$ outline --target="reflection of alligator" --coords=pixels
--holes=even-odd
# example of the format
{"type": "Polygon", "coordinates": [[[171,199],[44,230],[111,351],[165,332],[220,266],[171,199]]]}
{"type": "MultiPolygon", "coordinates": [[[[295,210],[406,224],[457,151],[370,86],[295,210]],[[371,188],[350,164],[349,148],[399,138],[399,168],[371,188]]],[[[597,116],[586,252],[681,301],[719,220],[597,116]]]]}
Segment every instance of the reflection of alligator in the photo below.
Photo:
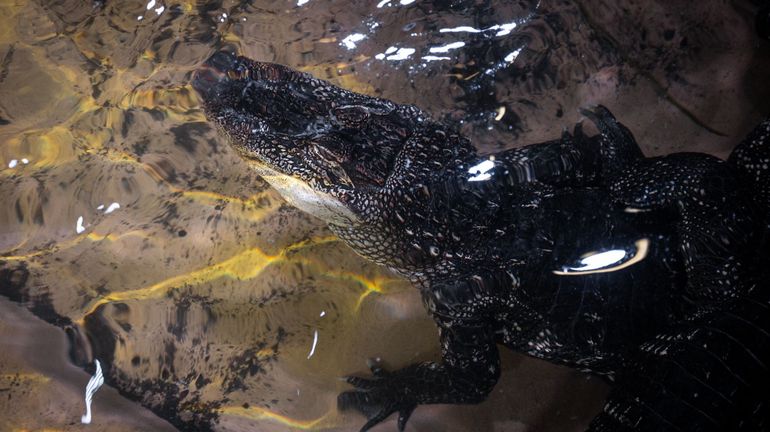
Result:
{"type": "Polygon", "coordinates": [[[431,120],[417,108],[355,94],[287,68],[217,52],[192,79],[209,119],[220,127],[235,147],[290,203],[328,222],[331,229],[362,255],[405,275],[421,289],[425,303],[440,328],[443,361],[417,364],[390,373],[373,364],[374,378],[348,378],[356,389],[339,395],[340,406],[356,408],[368,417],[365,430],[397,411],[400,430],[418,403],[477,403],[486,397],[499,377],[498,343],[521,352],[602,375],[616,383],[604,410],[592,423],[592,430],[760,430],[768,425],[766,393],[769,375],[766,359],[770,358],[770,296],[757,284],[765,242],[768,190],[747,192],[743,179],[753,175],[764,189],[770,182],[770,122],[763,123],[736,151],[730,164],[702,154],[683,154],[645,160],[628,131],[603,108],[584,113],[597,124],[601,135],[586,139],[579,130],[558,140],[486,156],[478,156],[467,140],[431,120]]]}

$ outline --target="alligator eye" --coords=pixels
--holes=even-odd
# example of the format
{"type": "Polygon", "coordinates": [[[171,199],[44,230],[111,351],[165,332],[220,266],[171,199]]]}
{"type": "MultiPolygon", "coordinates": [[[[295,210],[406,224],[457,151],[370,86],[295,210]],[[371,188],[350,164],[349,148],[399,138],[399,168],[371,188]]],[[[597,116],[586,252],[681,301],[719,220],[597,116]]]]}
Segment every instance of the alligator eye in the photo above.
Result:
{"type": "Polygon", "coordinates": [[[337,186],[347,186],[352,187],[353,183],[344,169],[337,160],[339,156],[330,151],[322,146],[314,145],[309,148],[308,159],[316,161],[312,164],[315,172],[320,180],[322,185],[326,187],[337,186]]]}
{"type": "Polygon", "coordinates": [[[356,105],[349,105],[338,107],[332,109],[331,114],[338,124],[344,127],[355,128],[365,123],[368,119],[370,115],[368,108],[356,105]]]}
{"type": "Polygon", "coordinates": [[[312,146],[311,151],[316,155],[328,161],[332,161],[338,163],[344,160],[343,155],[336,153],[330,149],[322,145],[317,144],[312,146]]]}

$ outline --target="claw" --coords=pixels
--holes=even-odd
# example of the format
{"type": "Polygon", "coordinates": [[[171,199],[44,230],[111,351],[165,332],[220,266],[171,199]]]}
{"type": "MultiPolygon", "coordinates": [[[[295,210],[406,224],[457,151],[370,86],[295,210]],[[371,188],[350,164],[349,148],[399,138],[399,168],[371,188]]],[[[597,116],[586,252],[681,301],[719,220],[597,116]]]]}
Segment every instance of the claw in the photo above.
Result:
{"type": "Polygon", "coordinates": [[[349,376],[350,377],[345,377],[345,381],[358,389],[364,389],[362,390],[370,389],[376,386],[375,381],[371,379],[368,379],[359,377],[349,376]]]}
{"type": "Polygon", "coordinates": [[[633,160],[643,158],[643,154],[629,129],[622,124],[618,122],[611,112],[605,107],[600,104],[592,108],[581,108],[580,112],[595,124],[603,139],[603,149],[611,159],[610,164],[618,166],[626,165],[633,160]]]}
{"type": "Polygon", "coordinates": [[[379,358],[371,359],[371,358],[367,360],[367,365],[370,369],[373,374],[377,377],[383,377],[388,375],[388,373],[382,366],[381,360],[379,358]]]}
{"type": "Polygon", "coordinates": [[[399,411],[398,424],[398,431],[403,432],[405,429],[406,423],[416,407],[414,406],[399,411]]]}
{"type": "Polygon", "coordinates": [[[339,410],[343,411],[351,408],[361,413],[368,419],[360,431],[365,432],[388,417],[393,413],[398,413],[398,425],[399,431],[403,431],[408,418],[418,404],[408,398],[408,390],[397,373],[392,373],[381,367],[381,360],[377,359],[368,359],[367,364],[373,373],[373,377],[365,378],[350,376],[344,377],[345,381],[353,386],[354,390],[346,391],[338,395],[337,402],[339,410]]]}
{"type": "Polygon", "coordinates": [[[362,413],[368,418],[372,418],[372,417],[380,414],[382,410],[379,406],[372,406],[371,394],[358,391],[347,391],[338,395],[338,409],[345,411],[352,408],[362,413]]]}
{"type": "Polygon", "coordinates": [[[338,409],[343,411],[356,406],[354,402],[357,398],[359,394],[354,391],[346,391],[338,395],[337,400],[338,409]]]}
{"type": "Polygon", "coordinates": [[[596,109],[598,105],[594,104],[589,104],[578,108],[578,112],[582,115],[586,117],[590,117],[596,109]]]}
{"type": "Polygon", "coordinates": [[[580,108],[579,112],[593,122],[603,134],[607,134],[612,130],[617,129],[619,125],[615,117],[607,108],[602,105],[594,105],[583,108],[580,108]]]}
{"type": "Polygon", "coordinates": [[[579,112],[584,116],[599,126],[600,121],[599,117],[596,112],[598,105],[590,105],[588,106],[579,108],[579,112]]]}
{"type": "Polygon", "coordinates": [[[573,134],[576,139],[580,139],[584,138],[583,128],[583,124],[582,119],[575,124],[573,131],[573,134]]]}
{"type": "Polygon", "coordinates": [[[388,417],[390,413],[387,412],[387,410],[383,409],[374,416],[369,419],[360,430],[360,432],[365,432],[388,417]]]}

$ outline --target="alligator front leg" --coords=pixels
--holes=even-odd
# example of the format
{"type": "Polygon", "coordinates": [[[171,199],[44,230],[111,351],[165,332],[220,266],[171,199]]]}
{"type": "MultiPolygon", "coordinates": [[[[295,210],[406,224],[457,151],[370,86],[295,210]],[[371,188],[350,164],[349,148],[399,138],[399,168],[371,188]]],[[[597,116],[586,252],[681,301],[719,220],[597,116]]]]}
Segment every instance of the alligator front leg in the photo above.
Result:
{"type": "Polygon", "coordinates": [[[581,109],[580,112],[593,122],[599,130],[599,152],[601,156],[601,169],[605,178],[615,180],[624,175],[630,166],[644,159],[644,155],[630,130],[618,121],[605,106],[599,105],[591,109],[581,109]]]}
{"type": "Polygon", "coordinates": [[[558,187],[574,187],[594,185],[599,178],[601,165],[599,155],[596,151],[600,138],[583,136],[582,124],[578,123],[574,129],[574,134],[564,131],[560,139],[507,150],[490,155],[483,156],[468,164],[460,167],[464,172],[455,178],[464,182],[477,182],[489,189],[505,189],[509,187],[535,182],[558,187]]]}
{"type": "Polygon", "coordinates": [[[564,131],[560,139],[507,150],[490,156],[490,160],[494,161],[498,172],[496,182],[511,185],[518,185],[535,181],[553,186],[560,186],[575,187],[593,185],[598,179],[600,174],[599,170],[602,166],[595,150],[598,144],[599,138],[595,137],[586,137],[582,130],[582,123],[577,123],[574,129],[574,134],[564,131]]]}
{"type": "Polygon", "coordinates": [[[402,432],[410,415],[418,404],[457,403],[474,404],[484,400],[498,380],[500,368],[498,352],[491,328],[483,325],[468,327],[464,324],[460,326],[454,326],[442,320],[438,320],[440,328],[442,351],[442,361],[416,364],[389,373],[376,365],[371,366],[374,376],[370,378],[348,377],[347,381],[356,388],[338,395],[338,405],[340,409],[354,409],[365,415],[368,420],[361,430],[366,431],[395,412],[399,412],[398,423],[398,430],[402,432]]]}

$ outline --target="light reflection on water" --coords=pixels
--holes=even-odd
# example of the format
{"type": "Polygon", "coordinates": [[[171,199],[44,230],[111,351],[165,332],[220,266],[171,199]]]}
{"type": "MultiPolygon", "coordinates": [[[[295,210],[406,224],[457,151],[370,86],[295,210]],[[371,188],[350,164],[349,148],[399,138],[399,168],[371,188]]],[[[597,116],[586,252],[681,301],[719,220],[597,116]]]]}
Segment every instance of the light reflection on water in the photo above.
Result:
{"type": "MultiPolygon", "coordinates": [[[[593,3],[420,1],[342,2],[315,0],[248,2],[244,1],[19,1],[0,5],[0,196],[0,292],[74,335],[73,361],[82,366],[99,357],[108,383],[182,428],[356,430],[362,418],[336,414],[334,399],[344,385],[336,378],[365,369],[365,358],[379,355],[394,366],[436,356],[436,332],[409,284],[355,256],[318,222],[289,207],[237,157],[205,121],[188,82],[190,72],[216,49],[229,46],[252,58],[291,65],[349,89],[417,105],[441,119],[457,124],[481,149],[489,151],[551,138],[577,119],[576,107],[591,102],[626,107],[623,114],[648,143],[673,142],[646,150],[656,153],[687,149],[722,153],[757,120],[754,102],[706,79],[718,70],[757,70],[756,60],[746,60],[747,34],[721,31],[723,14],[739,20],[737,12],[704,5],[703,23],[711,32],[672,23],[677,32],[670,40],[660,35],[667,27],[651,20],[664,6],[655,6],[649,16],[627,18],[651,29],[643,47],[632,32],[622,33],[593,3]],[[714,46],[719,56],[709,58],[681,46],[684,39],[691,46],[714,46]],[[691,121],[694,115],[729,135],[717,137],[691,121]],[[599,32],[591,29],[596,21],[606,26],[599,32]],[[695,67],[708,60],[707,71],[695,67]]],[[[490,401],[478,408],[422,407],[411,422],[413,430],[493,430],[581,428],[598,408],[604,387],[573,372],[506,354],[506,374],[490,401]]],[[[15,392],[3,408],[9,428],[60,427],[64,420],[53,414],[37,415],[38,392],[15,392]]],[[[94,426],[104,419],[98,409],[101,390],[95,400],[94,426]]],[[[17,367],[7,358],[0,367],[17,367]]]]}

